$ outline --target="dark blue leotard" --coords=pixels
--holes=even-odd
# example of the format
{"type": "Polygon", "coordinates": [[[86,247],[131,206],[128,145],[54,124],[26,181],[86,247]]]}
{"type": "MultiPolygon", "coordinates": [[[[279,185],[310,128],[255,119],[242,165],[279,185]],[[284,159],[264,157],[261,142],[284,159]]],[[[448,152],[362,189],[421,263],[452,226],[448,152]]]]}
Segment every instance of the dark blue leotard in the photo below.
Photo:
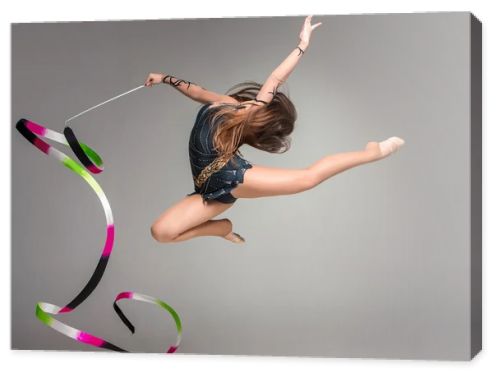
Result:
{"type": "MultiPolygon", "coordinates": [[[[203,197],[203,201],[214,200],[225,203],[233,203],[237,199],[229,192],[239,184],[243,182],[245,171],[253,166],[250,163],[239,155],[235,154],[220,170],[215,172],[205,181],[201,187],[194,186],[195,191],[187,195],[199,194],[203,197]]],[[[198,113],[190,135],[189,144],[189,153],[191,169],[193,180],[209,164],[219,155],[215,149],[212,138],[213,134],[213,130],[209,121],[209,116],[215,107],[209,108],[210,104],[206,104],[201,107],[198,113]]],[[[212,127],[217,127],[218,122],[215,122],[212,127]]]]}

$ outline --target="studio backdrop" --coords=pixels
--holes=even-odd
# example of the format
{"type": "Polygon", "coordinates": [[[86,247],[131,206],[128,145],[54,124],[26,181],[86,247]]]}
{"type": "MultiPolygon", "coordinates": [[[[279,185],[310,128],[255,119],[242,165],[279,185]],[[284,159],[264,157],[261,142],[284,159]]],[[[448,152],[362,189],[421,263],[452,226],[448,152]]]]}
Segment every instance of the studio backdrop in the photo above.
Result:
{"type": "MultiPolygon", "coordinates": [[[[481,23],[468,11],[406,14],[314,15],[312,24],[319,22],[304,53],[296,49],[305,16],[81,22],[25,23],[12,25],[12,349],[154,352],[162,353],[299,356],[469,360],[481,349],[481,23]],[[179,92],[189,84],[223,95],[238,82],[251,81],[263,84],[273,70],[292,52],[301,60],[277,91],[286,95],[296,108],[296,120],[288,152],[270,153],[244,143],[238,151],[253,167],[246,170],[249,185],[262,168],[301,172],[328,156],[364,150],[369,142],[379,142],[395,135],[405,143],[388,157],[346,170],[298,193],[243,197],[212,219],[228,218],[244,242],[229,241],[221,236],[196,236],[184,241],[158,241],[151,230],[159,217],[194,191],[188,140],[204,104],[179,92]],[[161,73],[182,80],[177,87],[173,81],[142,88],[149,73],[161,73]],[[69,121],[73,115],[135,88],[139,88],[69,121]]],[[[178,211],[184,219],[188,207],[178,211]]]]}

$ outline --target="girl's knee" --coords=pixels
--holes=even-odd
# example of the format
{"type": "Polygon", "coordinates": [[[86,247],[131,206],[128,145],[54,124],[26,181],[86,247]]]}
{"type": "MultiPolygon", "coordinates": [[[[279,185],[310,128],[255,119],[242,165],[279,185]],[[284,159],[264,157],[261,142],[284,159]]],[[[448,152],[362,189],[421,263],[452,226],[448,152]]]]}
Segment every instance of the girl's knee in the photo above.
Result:
{"type": "Polygon", "coordinates": [[[159,223],[155,223],[151,226],[150,230],[152,237],[157,241],[163,243],[173,242],[175,239],[179,234],[171,229],[168,228],[163,226],[159,223]]]}

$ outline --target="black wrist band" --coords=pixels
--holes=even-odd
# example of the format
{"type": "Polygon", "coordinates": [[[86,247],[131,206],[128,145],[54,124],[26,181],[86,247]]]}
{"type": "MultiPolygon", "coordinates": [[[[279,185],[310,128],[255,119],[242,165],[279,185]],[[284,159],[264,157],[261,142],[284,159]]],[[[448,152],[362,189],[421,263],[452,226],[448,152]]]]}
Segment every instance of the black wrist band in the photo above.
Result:
{"type": "Polygon", "coordinates": [[[299,46],[295,47],[299,49],[299,56],[302,54],[304,54],[304,50],[303,49],[302,50],[299,46]]]}
{"type": "Polygon", "coordinates": [[[166,76],[162,78],[162,82],[165,84],[167,84],[166,80],[168,80],[166,79],[172,77],[168,75],[164,75],[166,76]]]}

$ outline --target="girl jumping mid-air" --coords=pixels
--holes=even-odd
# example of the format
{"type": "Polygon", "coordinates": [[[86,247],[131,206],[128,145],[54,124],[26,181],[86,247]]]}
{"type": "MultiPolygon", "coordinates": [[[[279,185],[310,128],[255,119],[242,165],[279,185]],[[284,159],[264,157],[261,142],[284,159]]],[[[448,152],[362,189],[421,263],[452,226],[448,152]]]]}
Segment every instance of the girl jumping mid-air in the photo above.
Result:
{"type": "Polygon", "coordinates": [[[218,236],[236,243],[244,242],[244,238],[232,231],[232,222],[228,219],[212,219],[232,206],[238,198],[253,198],[269,196],[294,194],[308,190],[339,173],[357,166],[382,159],[399,149],[405,143],[401,138],[391,137],[381,142],[368,142],[363,150],[340,153],[326,156],[305,168],[291,169],[274,168],[251,164],[243,158],[239,150],[241,145],[246,144],[271,153],[281,153],[289,149],[290,143],[289,135],[293,132],[297,112],[289,98],[278,89],[287,79],[309,46],[311,34],[322,22],[311,25],[311,16],[307,16],[299,35],[299,43],[284,60],[268,77],[262,85],[252,81],[247,81],[234,86],[224,95],[211,92],[196,84],[167,75],[155,73],[148,74],[145,86],[163,83],[174,87],[183,94],[194,100],[204,104],[199,110],[190,136],[189,145],[190,164],[194,182],[194,191],[164,212],[151,226],[151,235],[159,242],[178,242],[201,236],[218,236]]]}

